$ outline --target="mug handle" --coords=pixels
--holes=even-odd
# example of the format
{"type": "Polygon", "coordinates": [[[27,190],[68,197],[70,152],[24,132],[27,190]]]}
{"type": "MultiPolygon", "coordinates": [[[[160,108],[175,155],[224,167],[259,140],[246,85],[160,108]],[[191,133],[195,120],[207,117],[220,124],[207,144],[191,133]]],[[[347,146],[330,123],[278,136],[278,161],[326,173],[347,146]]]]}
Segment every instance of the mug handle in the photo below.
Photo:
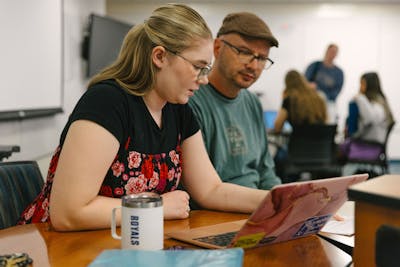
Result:
{"type": "Polygon", "coordinates": [[[121,236],[119,236],[116,232],[116,213],[117,209],[121,209],[121,205],[120,207],[116,207],[112,209],[111,224],[111,233],[113,238],[116,239],[121,240],[121,236]]]}

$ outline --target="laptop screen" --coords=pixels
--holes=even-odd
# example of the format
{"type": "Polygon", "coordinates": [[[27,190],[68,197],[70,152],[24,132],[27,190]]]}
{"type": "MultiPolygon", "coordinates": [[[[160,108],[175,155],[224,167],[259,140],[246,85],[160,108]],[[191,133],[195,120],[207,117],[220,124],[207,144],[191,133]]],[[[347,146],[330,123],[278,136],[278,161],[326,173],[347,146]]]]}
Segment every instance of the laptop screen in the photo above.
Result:
{"type": "MultiPolygon", "coordinates": [[[[272,130],[274,129],[274,125],[278,112],[279,111],[273,110],[267,110],[265,111],[264,112],[264,119],[265,125],[267,130],[272,130]]],[[[292,128],[289,122],[285,121],[282,131],[283,132],[291,132],[292,130],[292,128]]]]}

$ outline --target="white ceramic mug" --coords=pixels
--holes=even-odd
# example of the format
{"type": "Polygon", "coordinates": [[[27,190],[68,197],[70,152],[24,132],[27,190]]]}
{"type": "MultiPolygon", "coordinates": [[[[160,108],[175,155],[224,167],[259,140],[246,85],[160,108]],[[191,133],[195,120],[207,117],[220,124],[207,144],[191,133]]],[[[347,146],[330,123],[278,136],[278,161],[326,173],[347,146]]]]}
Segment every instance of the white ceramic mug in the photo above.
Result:
{"type": "Polygon", "coordinates": [[[114,208],[112,211],[111,226],[112,237],[121,240],[121,248],[124,249],[152,250],[159,250],[163,249],[163,241],[164,237],[163,224],[163,212],[162,197],[155,193],[146,192],[146,193],[127,195],[122,197],[122,206],[114,208]],[[116,232],[116,211],[121,208],[121,237],[116,232]]]}

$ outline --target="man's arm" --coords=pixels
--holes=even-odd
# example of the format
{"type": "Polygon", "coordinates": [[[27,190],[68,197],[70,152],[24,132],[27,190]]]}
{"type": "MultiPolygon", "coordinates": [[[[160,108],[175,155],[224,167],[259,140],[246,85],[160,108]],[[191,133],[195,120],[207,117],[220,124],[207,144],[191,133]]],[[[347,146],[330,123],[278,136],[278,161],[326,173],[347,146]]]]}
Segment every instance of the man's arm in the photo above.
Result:
{"type": "Polygon", "coordinates": [[[336,77],[334,77],[335,81],[335,85],[332,89],[331,87],[329,99],[336,99],[339,94],[341,91],[344,81],[344,76],[342,70],[341,70],[338,68],[337,67],[336,77]]]}

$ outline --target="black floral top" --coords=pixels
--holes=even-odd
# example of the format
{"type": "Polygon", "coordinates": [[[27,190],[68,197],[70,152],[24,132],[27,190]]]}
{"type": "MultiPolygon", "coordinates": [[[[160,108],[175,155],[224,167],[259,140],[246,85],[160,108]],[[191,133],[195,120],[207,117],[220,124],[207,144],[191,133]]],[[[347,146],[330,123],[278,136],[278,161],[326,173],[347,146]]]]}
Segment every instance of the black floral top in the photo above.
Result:
{"type": "Polygon", "coordinates": [[[54,174],[57,168],[58,160],[69,128],[73,121],[84,119],[93,121],[108,130],[119,140],[120,146],[118,153],[105,176],[104,180],[99,191],[99,195],[117,198],[129,194],[144,192],[155,192],[160,194],[175,190],[179,183],[182,173],[182,157],[181,144],[184,139],[191,136],[200,129],[189,105],[166,104],[162,112],[162,128],[160,129],[152,118],[141,97],[128,94],[113,81],[106,81],[95,85],[88,89],[76,105],[61,135],[60,143],[51,160],[46,182],[41,192],[34,202],[27,207],[20,218],[19,224],[42,222],[49,221],[50,195],[54,174]]]}

